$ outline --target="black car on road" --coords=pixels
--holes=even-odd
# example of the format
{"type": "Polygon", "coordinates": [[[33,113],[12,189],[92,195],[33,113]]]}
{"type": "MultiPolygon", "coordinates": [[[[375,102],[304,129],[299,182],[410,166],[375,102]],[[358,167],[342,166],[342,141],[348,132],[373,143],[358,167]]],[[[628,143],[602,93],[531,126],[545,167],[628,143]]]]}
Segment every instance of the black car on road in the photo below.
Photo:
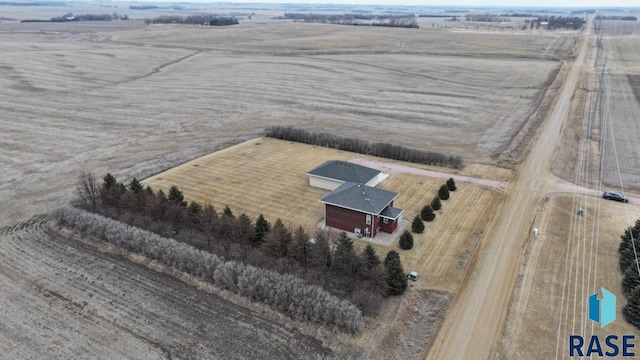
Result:
{"type": "Polygon", "coordinates": [[[613,200],[622,202],[627,203],[629,202],[629,198],[623,194],[616,192],[617,191],[606,190],[603,195],[603,199],[613,200]]]}

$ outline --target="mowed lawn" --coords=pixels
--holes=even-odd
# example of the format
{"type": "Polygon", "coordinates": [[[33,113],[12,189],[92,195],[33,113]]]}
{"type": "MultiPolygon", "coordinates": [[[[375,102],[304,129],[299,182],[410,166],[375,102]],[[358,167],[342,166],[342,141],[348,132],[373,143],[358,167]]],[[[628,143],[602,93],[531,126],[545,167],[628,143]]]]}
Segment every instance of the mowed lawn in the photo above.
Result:
{"type": "MultiPolygon", "coordinates": [[[[271,222],[279,218],[292,227],[302,226],[310,232],[314,232],[323,218],[323,209],[319,199],[329,191],[309,186],[307,172],[327,160],[349,160],[355,158],[369,158],[381,161],[391,160],[315,146],[267,138],[257,138],[188,162],[144,180],[144,185],[150,185],[154,190],[163,189],[166,193],[172,185],[177,185],[183,192],[187,200],[213,205],[220,212],[227,204],[236,215],[244,213],[254,220],[261,213],[271,222]]],[[[436,220],[427,224],[424,234],[414,234],[415,246],[410,251],[399,250],[397,238],[390,246],[374,245],[381,258],[392,248],[401,254],[406,272],[417,271],[422,275],[420,281],[411,284],[420,289],[434,289],[455,293],[463,279],[469,262],[502,197],[502,193],[465,183],[458,183],[459,190],[451,193],[451,199],[443,202],[443,209],[437,212],[436,220]]],[[[393,174],[378,186],[400,194],[393,205],[404,209],[404,217],[410,221],[424,205],[429,204],[444,181],[413,174],[393,174]]],[[[363,248],[368,242],[356,241],[357,246],[363,248]]]]}
{"type": "Polygon", "coordinates": [[[318,201],[329,191],[309,186],[307,172],[327,160],[347,160],[362,155],[314,146],[267,138],[257,138],[196,159],[151,177],[142,182],[146,185],[150,185],[154,190],[162,189],[166,192],[173,185],[177,185],[183,192],[186,198],[204,204],[211,204],[220,212],[227,204],[236,215],[244,213],[254,220],[261,213],[271,222],[279,218],[286,224],[293,226],[302,226],[312,232],[323,219],[322,204],[318,201]]]}
{"type": "MultiPolygon", "coordinates": [[[[425,231],[421,234],[413,234],[414,246],[412,250],[406,251],[399,248],[398,237],[390,247],[401,253],[405,272],[418,271],[421,279],[412,285],[419,289],[435,289],[455,294],[463,280],[470,262],[498,207],[502,205],[503,193],[466,183],[457,183],[458,190],[450,193],[450,198],[442,203],[442,209],[436,212],[436,218],[431,222],[425,222],[425,231]]],[[[439,188],[445,182],[440,179],[430,179],[422,176],[409,174],[395,174],[380,185],[381,188],[400,193],[396,202],[405,211],[403,216],[410,221],[419,213],[423,206],[429,204],[436,195],[439,188]]],[[[378,252],[385,255],[388,250],[380,247],[378,252]]]]}

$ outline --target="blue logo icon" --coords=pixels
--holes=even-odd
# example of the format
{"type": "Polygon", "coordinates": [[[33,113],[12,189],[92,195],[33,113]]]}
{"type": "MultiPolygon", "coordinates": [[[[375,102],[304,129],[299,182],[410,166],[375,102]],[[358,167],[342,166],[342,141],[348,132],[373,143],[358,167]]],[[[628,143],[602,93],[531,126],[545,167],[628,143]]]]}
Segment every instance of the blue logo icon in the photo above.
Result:
{"type": "Polygon", "coordinates": [[[589,297],[589,319],[593,321],[601,324],[601,328],[603,328],[612,322],[616,319],[616,296],[604,288],[601,288],[602,296],[602,300],[598,299],[598,293],[596,292],[589,297]]]}

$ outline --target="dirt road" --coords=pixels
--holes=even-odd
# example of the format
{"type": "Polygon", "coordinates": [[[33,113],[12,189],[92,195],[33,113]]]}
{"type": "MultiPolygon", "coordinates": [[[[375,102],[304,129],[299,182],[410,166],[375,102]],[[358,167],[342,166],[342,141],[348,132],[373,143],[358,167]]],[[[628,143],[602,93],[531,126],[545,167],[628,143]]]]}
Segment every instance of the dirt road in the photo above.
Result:
{"type": "MultiPolygon", "coordinates": [[[[583,35],[579,44],[575,61],[571,64],[556,104],[543,125],[522,165],[517,170],[515,182],[507,188],[507,199],[501,211],[496,215],[495,226],[485,235],[483,249],[477,255],[475,263],[454,303],[428,359],[486,359],[494,357],[505,319],[508,304],[515,282],[529,228],[532,223],[537,205],[546,192],[546,184],[549,179],[551,161],[558,142],[563,123],[568,117],[571,102],[588,47],[583,35]]],[[[590,34],[590,25],[584,34],[590,34]]]]}
{"type": "Polygon", "coordinates": [[[432,178],[438,178],[446,180],[452,178],[457,182],[466,182],[489,188],[503,192],[506,190],[508,183],[504,181],[499,181],[479,178],[436,171],[421,169],[414,167],[395,163],[378,161],[360,158],[350,159],[349,162],[373,168],[388,174],[404,173],[420,175],[432,178]]]}

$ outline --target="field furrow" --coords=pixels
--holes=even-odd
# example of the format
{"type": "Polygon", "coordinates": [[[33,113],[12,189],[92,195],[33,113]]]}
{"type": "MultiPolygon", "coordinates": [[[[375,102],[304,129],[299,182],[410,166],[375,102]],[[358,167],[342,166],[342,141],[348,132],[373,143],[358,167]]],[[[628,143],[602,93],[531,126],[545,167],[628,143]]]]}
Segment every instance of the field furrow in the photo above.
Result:
{"type": "Polygon", "coordinates": [[[63,358],[145,358],[240,357],[297,358],[310,356],[318,351],[323,352],[320,342],[285,329],[280,325],[210,294],[195,289],[170,276],[154,272],[142,265],[131,263],[121,257],[102,252],[91,246],[62,236],[46,228],[47,217],[40,217],[31,221],[0,231],[0,284],[3,289],[0,300],[4,312],[0,314],[2,349],[11,357],[44,358],[53,354],[63,358]],[[254,340],[250,346],[244,340],[250,335],[254,340]]]}

